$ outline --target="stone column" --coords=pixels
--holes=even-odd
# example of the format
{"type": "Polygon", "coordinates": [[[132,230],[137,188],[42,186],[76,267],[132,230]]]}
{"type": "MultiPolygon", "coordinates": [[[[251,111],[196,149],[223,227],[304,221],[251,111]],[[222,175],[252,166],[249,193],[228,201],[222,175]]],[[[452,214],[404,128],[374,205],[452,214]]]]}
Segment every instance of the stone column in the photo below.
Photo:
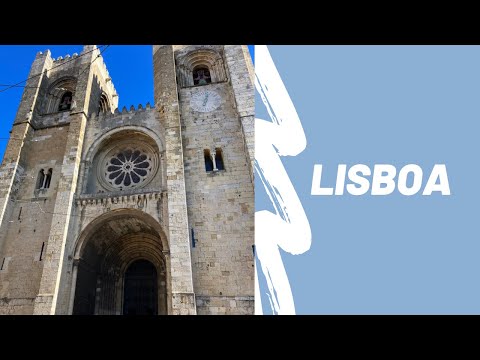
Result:
{"type": "Polygon", "coordinates": [[[254,70],[252,61],[248,49],[247,45],[224,45],[224,51],[229,75],[233,89],[236,106],[244,137],[245,151],[248,157],[249,168],[252,182],[253,184],[254,140],[255,139],[254,132],[255,101],[254,84],[254,70]],[[238,59],[244,59],[239,62],[238,59]]]}
{"type": "Polygon", "coordinates": [[[173,314],[196,314],[195,295],[193,289],[192,268],[186,202],[186,197],[181,128],[173,46],[169,45],[154,45],[153,50],[154,74],[154,85],[156,108],[165,127],[166,164],[168,220],[168,229],[167,234],[170,247],[170,267],[169,271],[171,280],[171,308],[173,314]]]}
{"type": "Polygon", "coordinates": [[[214,146],[214,151],[210,154],[213,164],[213,171],[218,171],[216,163],[216,150],[214,146]]]}
{"type": "Polygon", "coordinates": [[[81,259],[74,259],[73,262],[73,268],[70,293],[69,305],[67,314],[70,315],[74,314],[73,313],[74,301],[75,298],[76,284],[78,272],[78,268],[80,260],[81,259]]]}

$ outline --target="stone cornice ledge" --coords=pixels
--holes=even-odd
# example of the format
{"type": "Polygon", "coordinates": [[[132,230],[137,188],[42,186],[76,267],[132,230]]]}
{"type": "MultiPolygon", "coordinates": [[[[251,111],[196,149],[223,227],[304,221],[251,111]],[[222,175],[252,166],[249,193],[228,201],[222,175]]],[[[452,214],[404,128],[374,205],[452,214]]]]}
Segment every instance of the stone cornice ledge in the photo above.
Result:
{"type": "Polygon", "coordinates": [[[78,196],[75,200],[75,204],[78,206],[82,205],[103,204],[114,203],[112,204],[123,203],[127,204],[131,202],[135,202],[139,200],[152,199],[158,199],[166,196],[167,192],[165,189],[154,190],[150,189],[142,190],[138,190],[122,191],[105,193],[89,194],[85,194],[78,196]]]}

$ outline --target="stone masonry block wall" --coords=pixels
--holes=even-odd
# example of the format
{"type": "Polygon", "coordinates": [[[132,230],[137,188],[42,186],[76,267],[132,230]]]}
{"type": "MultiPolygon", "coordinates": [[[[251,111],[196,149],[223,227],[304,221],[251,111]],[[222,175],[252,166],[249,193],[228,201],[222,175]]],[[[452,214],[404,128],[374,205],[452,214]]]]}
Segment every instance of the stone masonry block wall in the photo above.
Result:
{"type": "Polygon", "coordinates": [[[26,141],[23,149],[22,164],[24,170],[15,201],[10,203],[12,214],[8,220],[1,226],[5,233],[3,249],[0,253],[0,265],[6,259],[3,269],[0,273],[0,300],[0,313],[33,314],[33,301],[38,293],[51,223],[56,199],[56,195],[68,130],[68,126],[57,127],[35,131],[30,139],[26,141]],[[38,175],[40,168],[46,169],[53,168],[53,174],[50,187],[44,190],[36,190],[38,175]],[[39,257],[43,246],[42,261],[39,257]]]}
{"type": "Polygon", "coordinates": [[[241,125],[245,148],[246,155],[250,161],[249,165],[250,175],[253,183],[254,141],[254,123],[255,107],[254,84],[254,70],[251,58],[248,49],[246,45],[225,45],[225,54],[227,66],[230,76],[236,107],[241,125]]]}
{"type": "Polygon", "coordinates": [[[197,311],[199,315],[254,315],[254,296],[202,296],[196,295],[197,305],[197,311]]]}
{"type": "Polygon", "coordinates": [[[242,134],[242,127],[236,107],[234,95],[229,82],[221,82],[197,87],[180,88],[180,102],[189,225],[194,231],[196,243],[192,251],[194,285],[199,313],[240,313],[253,312],[253,307],[243,306],[229,308],[230,300],[236,297],[254,297],[254,267],[252,246],[254,242],[254,199],[253,186],[249,166],[249,158],[245,151],[245,145],[242,134]],[[190,104],[193,93],[207,89],[217,92],[222,98],[220,107],[211,112],[202,113],[193,110],[190,104]],[[208,148],[212,154],[217,147],[222,149],[225,170],[214,173],[205,171],[204,150],[208,148]]]}

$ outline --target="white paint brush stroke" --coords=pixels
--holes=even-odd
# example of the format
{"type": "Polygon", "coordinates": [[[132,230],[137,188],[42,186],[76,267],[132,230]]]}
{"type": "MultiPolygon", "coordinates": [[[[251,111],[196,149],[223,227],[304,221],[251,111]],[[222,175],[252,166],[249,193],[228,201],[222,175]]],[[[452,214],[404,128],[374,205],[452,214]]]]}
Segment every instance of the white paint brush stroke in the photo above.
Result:
{"type": "MultiPolygon", "coordinates": [[[[279,156],[296,156],[304,150],[307,143],[301,122],[293,104],[266,46],[255,45],[255,85],[267,109],[272,122],[255,118],[255,169],[275,209],[276,214],[265,210],[255,212],[255,242],[256,253],[263,273],[266,279],[269,293],[267,293],[273,314],[295,314],[295,306],[290,285],[280,253],[280,248],[286,252],[295,255],[301,254],[309,250],[311,243],[311,231],[307,216],[279,156]]],[[[258,271],[255,267],[255,314],[263,314],[258,278],[258,271]]]]}

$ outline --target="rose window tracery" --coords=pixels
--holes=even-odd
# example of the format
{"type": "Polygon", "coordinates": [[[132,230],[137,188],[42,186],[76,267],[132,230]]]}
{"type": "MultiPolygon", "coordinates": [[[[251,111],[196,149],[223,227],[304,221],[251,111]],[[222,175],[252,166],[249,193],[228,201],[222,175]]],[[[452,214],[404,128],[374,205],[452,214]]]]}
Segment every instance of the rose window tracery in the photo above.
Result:
{"type": "Polygon", "coordinates": [[[146,185],[151,181],[158,169],[158,156],[151,146],[145,143],[126,141],[113,146],[103,153],[102,159],[98,162],[99,168],[97,172],[101,184],[108,190],[124,190],[134,188],[140,188],[146,185]]]}
{"type": "Polygon", "coordinates": [[[107,179],[113,186],[120,186],[129,187],[133,185],[142,183],[147,177],[147,176],[152,169],[152,164],[147,154],[143,153],[139,150],[127,149],[116,154],[110,159],[106,171],[107,175],[107,179]]]}

